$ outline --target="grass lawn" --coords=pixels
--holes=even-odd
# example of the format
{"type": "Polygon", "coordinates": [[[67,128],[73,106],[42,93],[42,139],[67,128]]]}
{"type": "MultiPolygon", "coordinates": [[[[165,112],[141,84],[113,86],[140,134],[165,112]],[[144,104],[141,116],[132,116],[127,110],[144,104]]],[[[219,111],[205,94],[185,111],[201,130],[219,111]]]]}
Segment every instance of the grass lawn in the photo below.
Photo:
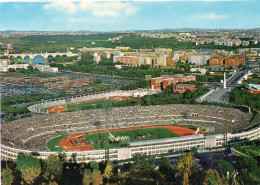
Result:
{"type": "MultiPolygon", "coordinates": [[[[105,99],[102,99],[98,100],[90,101],[79,103],[77,103],[63,106],[65,107],[67,111],[73,111],[80,110],[91,109],[102,108],[102,105],[105,101],[105,99]]],[[[116,101],[114,100],[110,100],[110,99],[107,101],[116,101]]]]}
{"type": "MultiPolygon", "coordinates": [[[[113,106],[125,106],[130,104],[133,103],[132,100],[122,100],[122,101],[107,99],[98,99],[100,100],[96,100],[90,101],[77,103],[65,105],[62,107],[64,107],[67,109],[63,112],[70,112],[80,110],[85,110],[101,108],[104,106],[102,104],[105,102],[112,102],[113,104],[113,106]]],[[[46,111],[50,108],[48,107],[49,108],[44,108],[44,111],[46,111]]]]}
{"type": "MultiPolygon", "coordinates": [[[[165,138],[174,137],[178,137],[179,135],[175,133],[174,133],[167,129],[163,127],[156,127],[152,128],[148,128],[131,130],[128,130],[109,132],[115,136],[113,137],[129,136],[129,138],[123,141],[114,142],[110,141],[109,143],[109,147],[114,148],[122,147],[126,146],[129,141],[147,140],[154,139],[165,138]]],[[[90,133],[84,136],[85,140],[86,140],[96,149],[104,148],[108,146],[106,142],[107,142],[109,137],[109,133],[108,132],[104,132],[102,133],[90,133]]]]}
{"type": "Polygon", "coordinates": [[[59,146],[59,141],[64,138],[68,136],[69,135],[61,135],[61,136],[51,139],[47,142],[47,148],[52,151],[59,151],[57,152],[67,151],[63,149],[59,146]]]}
{"type": "Polygon", "coordinates": [[[256,146],[242,147],[236,147],[235,149],[241,152],[242,153],[243,153],[254,158],[255,157],[259,157],[260,155],[260,146],[258,145],[254,145],[256,146]]]}

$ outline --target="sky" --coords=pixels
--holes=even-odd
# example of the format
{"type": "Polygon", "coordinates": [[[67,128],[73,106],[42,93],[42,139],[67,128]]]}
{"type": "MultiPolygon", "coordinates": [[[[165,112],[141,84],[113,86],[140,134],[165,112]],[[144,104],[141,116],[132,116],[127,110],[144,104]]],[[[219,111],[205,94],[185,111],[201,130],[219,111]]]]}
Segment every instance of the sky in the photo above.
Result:
{"type": "Polygon", "coordinates": [[[171,29],[182,28],[197,28],[220,29],[243,29],[260,28],[260,0],[194,0],[190,1],[186,0],[160,1],[85,1],[76,0],[72,1],[58,0],[54,1],[48,0],[29,0],[25,1],[21,0],[11,0],[14,2],[7,1],[5,2],[0,2],[0,31],[8,30],[29,31],[33,30],[38,31],[56,31],[73,30],[77,31],[81,30],[90,31],[114,31],[137,30],[171,29]]]}

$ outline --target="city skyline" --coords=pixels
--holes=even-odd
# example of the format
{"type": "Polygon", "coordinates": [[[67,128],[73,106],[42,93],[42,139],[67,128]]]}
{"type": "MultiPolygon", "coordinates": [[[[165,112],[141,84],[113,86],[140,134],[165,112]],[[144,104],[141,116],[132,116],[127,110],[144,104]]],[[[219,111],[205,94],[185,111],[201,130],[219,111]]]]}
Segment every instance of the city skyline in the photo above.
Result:
{"type": "Polygon", "coordinates": [[[89,1],[69,1],[41,2],[32,1],[22,2],[18,1],[14,2],[4,2],[0,3],[0,16],[1,20],[0,31],[10,30],[25,31],[62,31],[66,30],[79,31],[83,30],[90,31],[115,31],[138,30],[149,30],[172,29],[188,28],[207,29],[251,29],[260,27],[260,13],[258,9],[260,2],[252,0],[248,1],[241,0],[239,1],[211,1],[197,0],[195,1],[164,1],[160,2],[156,1],[89,1]]]}

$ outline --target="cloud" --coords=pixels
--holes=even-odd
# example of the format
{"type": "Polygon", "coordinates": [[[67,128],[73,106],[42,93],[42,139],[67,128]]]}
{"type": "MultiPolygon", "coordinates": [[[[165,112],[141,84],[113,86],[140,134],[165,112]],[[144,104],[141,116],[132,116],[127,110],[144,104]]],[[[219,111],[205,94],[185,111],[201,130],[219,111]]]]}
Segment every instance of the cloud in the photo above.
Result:
{"type": "Polygon", "coordinates": [[[217,14],[213,12],[209,12],[211,13],[199,14],[201,15],[196,15],[195,18],[209,20],[219,20],[227,18],[229,16],[226,14],[217,14]]]}
{"type": "Polygon", "coordinates": [[[20,5],[16,4],[13,4],[13,7],[16,9],[20,9],[21,8],[20,5]]]}
{"type": "Polygon", "coordinates": [[[92,20],[89,18],[69,18],[68,21],[72,23],[79,23],[88,22],[92,20]]]}
{"type": "Polygon", "coordinates": [[[71,2],[67,1],[69,2],[54,2],[44,5],[43,8],[44,10],[48,10],[52,11],[52,10],[60,12],[64,12],[72,14],[77,12],[78,7],[77,6],[75,3],[71,2]]]}
{"type": "Polygon", "coordinates": [[[108,1],[104,2],[90,1],[83,1],[79,2],[54,2],[47,4],[43,6],[43,9],[51,11],[57,11],[68,14],[74,14],[79,12],[82,13],[90,13],[92,16],[97,17],[118,17],[124,15],[128,16],[133,14],[139,11],[139,7],[135,6],[128,2],[121,2],[117,1],[113,2],[108,1]]]}

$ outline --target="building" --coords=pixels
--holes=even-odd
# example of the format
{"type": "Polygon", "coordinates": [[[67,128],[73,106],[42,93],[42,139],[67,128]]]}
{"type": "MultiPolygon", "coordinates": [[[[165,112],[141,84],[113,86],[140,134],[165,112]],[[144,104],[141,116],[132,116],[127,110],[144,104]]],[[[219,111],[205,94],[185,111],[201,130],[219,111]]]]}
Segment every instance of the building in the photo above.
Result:
{"type": "Polygon", "coordinates": [[[160,77],[152,78],[151,81],[151,89],[154,90],[162,90],[167,86],[172,84],[175,85],[177,83],[179,83],[191,81],[196,81],[196,76],[192,75],[188,76],[185,76],[181,74],[179,75],[164,75],[160,77]]]}
{"type": "Polygon", "coordinates": [[[209,64],[215,66],[235,66],[244,65],[245,63],[245,58],[243,56],[239,55],[235,55],[230,57],[219,56],[215,56],[209,59],[209,64]]]}
{"type": "Polygon", "coordinates": [[[7,43],[6,46],[7,49],[13,49],[13,45],[9,43],[7,43]]]}
{"type": "Polygon", "coordinates": [[[229,57],[224,60],[224,66],[236,66],[243,65],[245,64],[245,60],[243,56],[238,55],[234,55],[236,56],[229,57]]]}
{"type": "Polygon", "coordinates": [[[10,59],[0,59],[0,64],[9,65],[11,64],[10,59]]]}
{"type": "MultiPolygon", "coordinates": [[[[3,63],[0,63],[0,72],[8,72],[8,69],[12,68],[15,69],[15,70],[25,68],[23,69],[28,69],[28,64],[21,64],[7,65],[3,63]]],[[[7,61],[6,61],[7,63],[9,62],[7,61]]]]}
{"type": "Polygon", "coordinates": [[[121,47],[117,46],[116,49],[119,50],[123,51],[127,51],[131,48],[129,47],[121,47]]]}
{"type": "Polygon", "coordinates": [[[69,76],[58,76],[56,77],[49,77],[45,78],[33,77],[26,77],[20,78],[10,77],[6,77],[4,78],[4,82],[17,84],[34,83],[42,83],[55,82],[60,81],[58,82],[65,81],[69,81],[69,76]]]}
{"type": "MultiPolygon", "coordinates": [[[[191,135],[178,137],[158,139],[148,140],[134,141],[128,142],[128,147],[120,148],[111,148],[109,151],[109,157],[111,161],[122,160],[130,159],[137,154],[159,156],[163,154],[168,155],[174,152],[190,150],[194,147],[201,149],[209,148],[222,147],[224,143],[224,136],[221,134],[212,135],[208,136],[203,136],[201,133],[196,135],[191,135]]],[[[53,154],[56,155],[56,152],[33,151],[29,150],[20,149],[16,147],[12,147],[1,144],[1,160],[16,160],[19,154],[36,154],[35,157],[42,159],[47,159],[49,155],[53,154]]],[[[105,149],[100,149],[96,150],[77,151],[77,163],[84,163],[93,161],[100,162],[105,160],[107,156],[107,153],[105,149]]],[[[227,139],[230,144],[241,143],[241,140],[256,140],[260,138],[260,126],[251,130],[233,134],[227,133],[227,139]]],[[[76,151],[70,151],[66,152],[68,161],[76,151]]]]}
{"type": "Polygon", "coordinates": [[[207,69],[203,68],[190,68],[190,72],[199,72],[204,75],[207,73],[207,69]]]}
{"type": "Polygon", "coordinates": [[[184,55],[184,60],[187,61],[189,57],[190,56],[195,54],[195,52],[185,52],[184,55]]]}
{"type": "MultiPolygon", "coordinates": [[[[3,63],[0,63],[0,72],[8,72],[8,69],[11,68],[16,69],[14,70],[21,69],[28,69],[29,64],[18,64],[10,65],[5,63],[10,63],[10,61],[9,61],[5,59],[4,58],[3,63]]],[[[57,73],[58,72],[58,68],[56,67],[51,67],[48,65],[41,65],[37,64],[32,67],[35,68],[39,70],[41,72],[53,73],[57,73]]]]}
{"type": "Polygon", "coordinates": [[[56,67],[51,67],[48,65],[41,65],[37,64],[34,66],[33,67],[37,69],[41,72],[52,73],[57,73],[58,72],[58,68],[56,67]]]}
{"type": "Polygon", "coordinates": [[[69,81],[69,85],[84,84],[88,84],[93,83],[93,79],[89,78],[85,78],[81,79],[73,80],[69,81]]]}
{"type": "Polygon", "coordinates": [[[188,57],[188,62],[189,64],[200,65],[206,65],[210,57],[209,55],[192,55],[188,57]]]}
{"type": "Polygon", "coordinates": [[[193,84],[178,84],[174,86],[173,87],[173,92],[178,92],[182,94],[183,93],[185,93],[185,91],[190,90],[191,91],[195,91],[196,90],[196,86],[193,84]]]}
{"type": "Polygon", "coordinates": [[[60,83],[56,83],[50,82],[52,83],[44,83],[44,88],[52,89],[57,90],[69,90],[70,88],[71,87],[67,84],[59,82],[60,83]]]}
{"type": "Polygon", "coordinates": [[[260,84],[249,84],[245,87],[247,88],[249,93],[255,94],[259,94],[260,92],[260,84]]]}
{"type": "Polygon", "coordinates": [[[44,83],[44,87],[49,89],[62,90],[68,90],[72,89],[73,90],[80,89],[88,87],[90,83],[93,83],[93,79],[87,78],[85,78],[83,79],[72,80],[66,79],[60,81],[44,83]]]}
{"type": "Polygon", "coordinates": [[[4,80],[4,82],[8,83],[19,84],[23,84],[32,82],[32,78],[28,77],[21,78],[9,77],[5,77],[4,80]]]}
{"type": "Polygon", "coordinates": [[[4,64],[0,63],[0,72],[5,72],[3,73],[8,72],[8,66],[4,64]]]}
{"type": "Polygon", "coordinates": [[[37,83],[41,83],[54,82],[61,81],[59,82],[64,81],[69,81],[69,76],[57,76],[55,77],[42,78],[36,77],[32,78],[32,82],[37,83]]]}
{"type": "Polygon", "coordinates": [[[120,52],[115,52],[115,54],[113,58],[113,62],[116,63],[121,63],[125,65],[130,65],[139,66],[143,65],[158,66],[171,66],[175,64],[173,60],[172,59],[172,52],[164,51],[160,51],[158,52],[128,52],[124,53],[120,52]]]}
{"type": "Polygon", "coordinates": [[[223,66],[224,61],[224,57],[222,56],[213,56],[215,57],[211,57],[209,60],[209,64],[215,66],[223,66]]]}
{"type": "Polygon", "coordinates": [[[172,49],[168,48],[154,48],[154,51],[157,52],[172,52],[172,49]]]}

